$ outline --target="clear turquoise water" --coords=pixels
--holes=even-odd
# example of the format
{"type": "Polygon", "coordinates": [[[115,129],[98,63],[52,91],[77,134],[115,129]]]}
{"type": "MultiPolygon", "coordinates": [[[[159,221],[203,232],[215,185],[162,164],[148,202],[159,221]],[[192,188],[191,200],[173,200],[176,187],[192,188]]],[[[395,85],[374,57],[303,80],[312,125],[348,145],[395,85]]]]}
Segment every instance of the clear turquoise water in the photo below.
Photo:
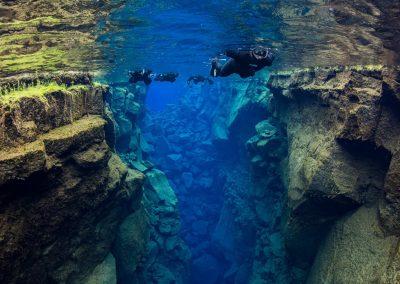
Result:
{"type": "MultiPolygon", "coordinates": [[[[194,74],[208,75],[210,60],[228,48],[245,47],[260,44],[276,49],[277,58],[271,69],[288,69],[296,67],[371,64],[398,64],[400,46],[395,37],[400,34],[399,4],[392,1],[319,0],[315,1],[299,0],[198,1],[180,0],[158,1],[127,1],[126,5],[112,14],[108,23],[112,28],[99,37],[98,41],[104,46],[105,57],[110,65],[105,73],[108,81],[126,81],[128,71],[147,67],[157,72],[177,71],[181,74],[175,87],[179,92],[185,85],[187,77],[194,74]]],[[[166,102],[170,102],[170,96],[165,96],[166,102]]],[[[158,92],[150,90],[150,94],[158,92]]],[[[156,100],[164,100],[160,96],[156,100]]]]}
{"type": "Polygon", "coordinates": [[[176,70],[186,73],[207,73],[209,59],[219,54],[227,48],[249,46],[255,44],[263,44],[278,49],[278,59],[274,68],[286,68],[304,66],[319,66],[369,64],[385,63],[390,64],[398,62],[395,53],[400,49],[396,37],[400,30],[398,5],[392,1],[319,0],[315,1],[297,0],[209,1],[193,1],[173,0],[171,1],[128,1],[127,5],[113,14],[111,22],[117,31],[105,34],[100,40],[108,42],[106,51],[110,60],[115,63],[111,71],[112,76],[120,76],[130,69],[149,67],[159,71],[176,70]]]}

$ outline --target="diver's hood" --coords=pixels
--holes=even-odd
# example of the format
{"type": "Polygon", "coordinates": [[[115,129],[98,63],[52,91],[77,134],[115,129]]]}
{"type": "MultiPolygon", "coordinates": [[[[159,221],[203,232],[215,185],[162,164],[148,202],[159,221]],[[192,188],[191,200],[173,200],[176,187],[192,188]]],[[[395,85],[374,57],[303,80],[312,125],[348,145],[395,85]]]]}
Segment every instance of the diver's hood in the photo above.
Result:
{"type": "Polygon", "coordinates": [[[272,50],[272,49],[260,46],[259,46],[255,48],[254,48],[252,52],[253,52],[253,56],[258,60],[268,59],[272,59],[272,57],[274,57],[272,50]]]}
{"type": "Polygon", "coordinates": [[[271,65],[275,58],[275,55],[272,49],[260,47],[253,50],[253,55],[256,60],[263,63],[264,64],[269,65],[267,66],[271,65]]]}

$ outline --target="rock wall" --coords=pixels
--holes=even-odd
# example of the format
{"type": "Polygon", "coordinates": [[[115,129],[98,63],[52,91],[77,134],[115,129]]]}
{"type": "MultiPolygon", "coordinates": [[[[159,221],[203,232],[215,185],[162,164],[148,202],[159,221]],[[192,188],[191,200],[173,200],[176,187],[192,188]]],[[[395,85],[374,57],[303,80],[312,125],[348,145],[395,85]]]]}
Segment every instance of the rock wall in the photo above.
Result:
{"type": "Polygon", "coordinates": [[[141,209],[140,201],[142,192],[143,175],[139,172],[128,168],[106,143],[103,97],[108,91],[105,87],[92,85],[90,76],[84,74],[68,73],[55,75],[46,75],[47,80],[43,81],[34,76],[26,77],[23,85],[18,78],[2,80],[2,89],[7,89],[0,97],[0,243],[0,282],[5,283],[73,283],[116,283],[121,257],[113,248],[120,223],[131,214],[137,214],[141,209]]]}
{"type": "Polygon", "coordinates": [[[143,137],[140,125],[145,115],[144,102],[146,94],[146,87],[139,85],[123,88],[113,88],[106,100],[111,110],[109,119],[116,124],[116,135],[115,146],[120,156],[130,167],[143,173],[144,177],[143,209],[139,216],[130,216],[121,226],[118,238],[122,240],[116,249],[124,255],[119,282],[121,283],[184,283],[188,278],[188,269],[190,258],[190,252],[180,236],[181,222],[178,207],[178,200],[164,173],[154,167],[148,160],[148,152],[151,147],[143,137]],[[141,251],[141,246],[145,246],[145,252],[142,256],[140,263],[134,262],[136,251],[141,251]],[[138,228],[141,232],[146,228],[146,240],[141,240],[137,234],[138,228]],[[146,221],[142,221],[143,215],[146,221]],[[137,243],[142,244],[139,248],[137,243]]]}
{"type": "Polygon", "coordinates": [[[286,170],[287,204],[285,219],[285,243],[291,258],[297,267],[308,268],[312,265],[308,279],[308,283],[399,283],[399,273],[396,267],[399,261],[398,243],[399,229],[399,184],[398,153],[400,145],[399,117],[399,69],[376,66],[365,66],[350,68],[310,69],[272,74],[268,85],[274,96],[271,111],[286,130],[288,141],[288,158],[286,170]]]}
{"type": "Polygon", "coordinates": [[[304,277],[304,272],[300,269],[293,269],[288,261],[284,247],[281,226],[281,217],[283,208],[285,187],[282,181],[282,169],[285,165],[285,160],[287,153],[286,131],[267,111],[271,99],[271,95],[263,79],[256,78],[249,82],[233,87],[233,95],[222,103],[219,107],[223,110],[214,122],[224,121],[226,138],[222,140],[217,134],[215,142],[220,146],[220,152],[230,148],[226,156],[222,170],[226,173],[227,181],[224,187],[224,205],[215,234],[232,265],[229,271],[225,276],[227,281],[235,281],[239,283],[300,283],[304,277]],[[231,248],[226,248],[226,236],[231,236],[232,242],[231,248]]]}

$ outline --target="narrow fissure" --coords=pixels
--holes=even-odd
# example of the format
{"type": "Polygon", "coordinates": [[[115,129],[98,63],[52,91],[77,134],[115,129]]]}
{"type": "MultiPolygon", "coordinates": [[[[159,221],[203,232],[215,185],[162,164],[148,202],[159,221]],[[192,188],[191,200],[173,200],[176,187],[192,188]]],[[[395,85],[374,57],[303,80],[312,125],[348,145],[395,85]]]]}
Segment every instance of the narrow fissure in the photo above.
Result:
{"type": "Polygon", "coordinates": [[[255,283],[259,281],[266,281],[286,283],[299,280],[305,275],[300,271],[293,272],[288,264],[282,240],[281,221],[283,202],[282,166],[287,152],[285,133],[268,113],[270,94],[264,80],[252,80],[239,83],[231,82],[223,84],[182,86],[181,95],[173,102],[161,100],[162,89],[157,85],[146,99],[146,108],[126,109],[127,101],[132,100],[128,107],[140,106],[139,101],[143,102],[148,89],[136,86],[130,90],[122,89],[115,90],[114,101],[121,95],[126,117],[117,112],[120,130],[120,155],[132,166],[146,173],[148,179],[144,194],[148,195],[149,188],[169,188],[175,192],[161,202],[154,197],[144,198],[149,202],[146,206],[152,226],[149,245],[158,255],[153,263],[163,264],[164,270],[172,273],[171,279],[179,279],[187,283],[255,283]],[[130,120],[131,124],[125,134],[123,130],[130,120]],[[159,250],[165,250],[165,258],[159,250]]]}

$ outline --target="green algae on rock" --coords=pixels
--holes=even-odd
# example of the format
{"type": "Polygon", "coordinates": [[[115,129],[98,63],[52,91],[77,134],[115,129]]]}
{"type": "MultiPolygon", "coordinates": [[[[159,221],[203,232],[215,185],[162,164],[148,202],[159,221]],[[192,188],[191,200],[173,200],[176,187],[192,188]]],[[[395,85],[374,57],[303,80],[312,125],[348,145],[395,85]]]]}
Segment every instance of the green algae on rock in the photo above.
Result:
{"type": "Polygon", "coordinates": [[[8,86],[3,88],[8,90],[4,95],[0,96],[0,115],[2,118],[1,122],[0,135],[1,139],[0,144],[3,147],[14,147],[18,145],[22,142],[31,142],[35,140],[38,135],[46,133],[50,130],[73,122],[81,118],[85,115],[94,114],[103,114],[103,93],[107,91],[104,87],[93,87],[85,74],[78,75],[74,72],[71,76],[64,74],[62,76],[54,75],[61,84],[54,82],[41,84],[25,87],[27,83],[32,82],[32,78],[28,76],[24,77],[18,77],[13,80],[8,80],[0,81],[0,86],[8,86]],[[73,82],[77,82],[78,85],[66,86],[61,82],[68,82],[69,85],[73,82]],[[20,85],[20,87],[11,87],[20,85]]]}
{"type": "Polygon", "coordinates": [[[128,168],[105,142],[105,127],[103,97],[108,90],[102,86],[94,86],[85,74],[74,73],[72,74],[42,74],[41,79],[46,78],[44,85],[35,83],[37,78],[29,75],[11,79],[2,79],[0,84],[7,85],[7,94],[0,97],[0,119],[1,123],[0,142],[0,205],[2,212],[0,219],[0,237],[2,244],[0,251],[0,281],[6,283],[24,282],[93,283],[100,279],[114,284],[117,280],[117,269],[121,256],[110,254],[119,226],[126,216],[141,208],[141,187],[144,175],[128,168]],[[104,270],[109,271],[111,275],[105,275],[104,270]],[[23,81],[27,83],[18,85],[23,81]]]}

